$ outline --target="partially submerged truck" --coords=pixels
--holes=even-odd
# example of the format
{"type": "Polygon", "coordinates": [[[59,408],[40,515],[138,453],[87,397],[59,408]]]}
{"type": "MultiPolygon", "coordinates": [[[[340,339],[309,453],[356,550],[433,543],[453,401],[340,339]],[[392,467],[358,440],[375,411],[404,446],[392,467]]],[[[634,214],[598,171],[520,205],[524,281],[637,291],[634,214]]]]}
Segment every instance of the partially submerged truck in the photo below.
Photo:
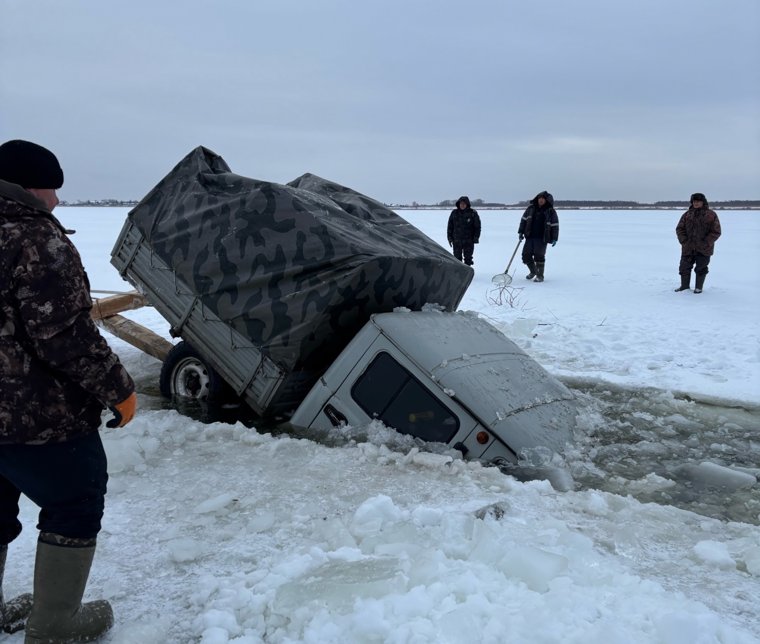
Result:
{"type": "Polygon", "coordinates": [[[577,410],[575,396],[508,338],[479,316],[456,311],[474,272],[391,209],[351,189],[308,173],[285,185],[235,175],[220,156],[201,146],[191,152],[131,210],[112,252],[112,264],[170,324],[172,336],[182,338],[163,358],[161,389],[165,395],[213,400],[232,393],[263,419],[275,419],[309,430],[356,427],[378,420],[400,432],[455,448],[466,458],[499,465],[516,464],[524,453],[539,449],[560,452],[572,440],[577,410]]]}

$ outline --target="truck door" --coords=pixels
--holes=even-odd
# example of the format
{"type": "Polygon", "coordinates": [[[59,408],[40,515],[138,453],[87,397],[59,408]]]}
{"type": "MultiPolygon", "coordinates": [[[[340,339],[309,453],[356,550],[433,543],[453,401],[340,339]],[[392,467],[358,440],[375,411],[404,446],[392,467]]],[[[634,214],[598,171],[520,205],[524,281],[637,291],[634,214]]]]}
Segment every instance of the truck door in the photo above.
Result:
{"type": "MultiPolygon", "coordinates": [[[[374,331],[374,338],[366,345],[350,346],[319,381],[293,416],[292,421],[298,426],[325,430],[345,424],[358,427],[377,419],[400,432],[414,436],[423,440],[447,443],[453,446],[460,442],[469,443],[468,436],[482,427],[471,415],[430,381],[430,376],[421,371],[385,336],[374,331]]],[[[474,445],[463,450],[476,457],[483,450],[474,445]]]]}
{"type": "Polygon", "coordinates": [[[417,437],[425,441],[448,443],[460,432],[461,420],[457,415],[387,352],[380,352],[373,359],[364,371],[351,386],[350,391],[351,398],[366,414],[368,418],[376,418],[399,432],[417,437]]]}

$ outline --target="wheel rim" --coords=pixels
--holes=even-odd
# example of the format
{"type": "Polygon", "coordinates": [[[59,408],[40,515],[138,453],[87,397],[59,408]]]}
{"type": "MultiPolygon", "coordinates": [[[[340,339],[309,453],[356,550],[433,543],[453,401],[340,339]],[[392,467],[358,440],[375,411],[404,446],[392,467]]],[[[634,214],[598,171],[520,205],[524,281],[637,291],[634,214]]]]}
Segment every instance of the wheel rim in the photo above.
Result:
{"type": "Polygon", "coordinates": [[[178,363],[175,369],[171,380],[172,394],[185,398],[191,398],[201,400],[208,398],[210,378],[208,370],[202,362],[195,358],[185,358],[178,363]]]}

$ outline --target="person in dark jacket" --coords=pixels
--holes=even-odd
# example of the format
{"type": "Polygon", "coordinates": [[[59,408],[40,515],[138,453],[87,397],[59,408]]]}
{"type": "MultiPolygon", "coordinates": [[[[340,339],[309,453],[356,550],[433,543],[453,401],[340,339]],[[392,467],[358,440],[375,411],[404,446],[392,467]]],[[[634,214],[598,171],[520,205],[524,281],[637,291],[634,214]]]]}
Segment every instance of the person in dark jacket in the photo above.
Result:
{"type": "Polygon", "coordinates": [[[91,641],[111,627],[114,618],[109,602],[102,600],[81,604],[101,525],[107,481],[106,457],[98,431],[104,406],[110,408],[115,417],[107,422],[109,427],[124,426],[136,413],[136,397],[132,380],[91,320],[90,286],[79,255],[67,236],[70,232],[51,214],[58,202],[56,191],[63,185],[63,173],[55,155],[42,146],[20,139],[0,144],[0,369],[0,574],[4,569],[8,546],[21,532],[18,503],[21,492],[40,507],[33,593],[7,602],[0,600],[2,628],[9,631],[22,627],[28,613],[25,642],[91,641]]]}
{"type": "Polygon", "coordinates": [[[559,232],[559,224],[557,212],[554,208],[554,197],[545,190],[531,200],[520,221],[518,232],[519,240],[525,239],[525,244],[522,251],[522,260],[530,270],[526,278],[538,282],[544,282],[545,260],[546,251],[548,243],[555,247],[558,240],[559,232]]]}
{"type": "Polygon", "coordinates": [[[718,216],[714,211],[710,209],[704,193],[695,193],[691,195],[689,210],[682,215],[676,227],[676,234],[681,247],[681,257],[679,265],[679,272],[681,279],[681,284],[675,291],[689,290],[692,266],[696,275],[694,294],[702,293],[710,259],[714,252],[714,244],[721,235],[721,228],[718,216]]]}
{"type": "Polygon", "coordinates": [[[464,261],[465,265],[473,266],[474,245],[478,243],[481,231],[481,222],[477,211],[472,208],[468,196],[461,196],[457,201],[449,217],[447,229],[447,240],[453,251],[453,255],[460,261],[464,261]]]}

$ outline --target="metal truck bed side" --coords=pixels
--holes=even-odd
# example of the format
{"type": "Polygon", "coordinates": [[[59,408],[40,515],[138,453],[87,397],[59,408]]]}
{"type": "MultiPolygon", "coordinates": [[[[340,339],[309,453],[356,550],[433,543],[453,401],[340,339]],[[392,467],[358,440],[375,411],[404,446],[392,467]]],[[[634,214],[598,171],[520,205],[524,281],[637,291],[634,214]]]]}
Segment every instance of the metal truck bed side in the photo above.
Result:
{"type": "Polygon", "coordinates": [[[193,346],[255,412],[264,416],[286,380],[285,372],[240,334],[213,314],[176,276],[172,270],[144,242],[142,233],[128,220],[114,246],[111,262],[125,279],[134,285],[171,325],[173,335],[180,335],[193,346]]]}

